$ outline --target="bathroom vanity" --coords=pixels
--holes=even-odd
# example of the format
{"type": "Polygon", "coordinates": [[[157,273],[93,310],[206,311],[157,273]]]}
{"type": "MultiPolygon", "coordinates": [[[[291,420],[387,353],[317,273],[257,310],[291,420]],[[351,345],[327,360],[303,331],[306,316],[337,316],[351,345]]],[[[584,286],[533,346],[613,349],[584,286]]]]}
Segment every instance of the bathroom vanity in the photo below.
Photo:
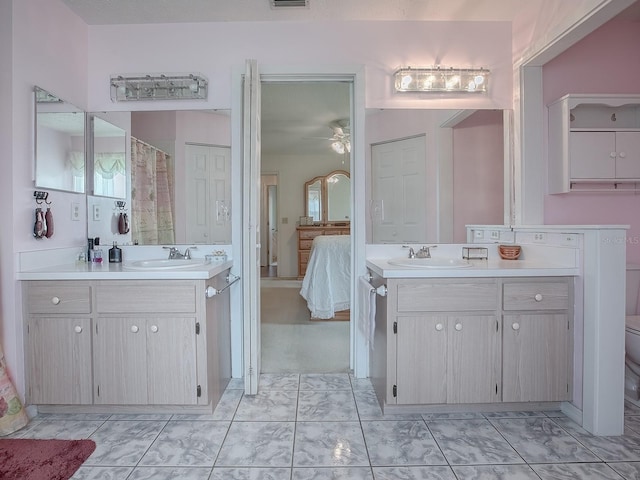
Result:
{"type": "Polygon", "coordinates": [[[539,403],[571,400],[573,327],[573,278],[566,269],[559,269],[550,275],[546,269],[496,269],[425,270],[394,267],[381,261],[369,261],[368,265],[373,275],[372,286],[386,285],[387,296],[377,296],[374,340],[370,356],[372,381],[380,402],[387,413],[413,406],[423,410],[445,411],[474,407],[481,409],[514,409],[519,402],[539,403]]]}
{"type": "Polygon", "coordinates": [[[231,261],[216,266],[160,272],[128,271],[121,266],[81,267],[74,272],[58,268],[56,272],[34,272],[21,275],[30,279],[23,282],[27,368],[27,403],[38,405],[40,410],[56,410],[55,406],[92,406],[94,411],[117,407],[119,412],[124,410],[141,411],[142,406],[151,411],[196,411],[211,412],[219,400],[231,376],[229,290],[220,291],[227,285],[231,261]]]}

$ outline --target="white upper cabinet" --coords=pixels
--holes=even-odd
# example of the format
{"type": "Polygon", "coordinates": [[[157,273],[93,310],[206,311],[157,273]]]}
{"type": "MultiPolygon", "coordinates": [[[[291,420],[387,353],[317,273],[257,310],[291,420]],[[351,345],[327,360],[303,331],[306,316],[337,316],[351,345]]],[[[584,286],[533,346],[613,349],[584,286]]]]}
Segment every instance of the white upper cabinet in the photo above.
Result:
{"type": "Polygon", "coordinates": [[[636,190],[636,184],[640,183],[640,95],[566,95],[548,106],[549,122],[549,193],[564,193],[572,191],[599,190],[636,190]]]}

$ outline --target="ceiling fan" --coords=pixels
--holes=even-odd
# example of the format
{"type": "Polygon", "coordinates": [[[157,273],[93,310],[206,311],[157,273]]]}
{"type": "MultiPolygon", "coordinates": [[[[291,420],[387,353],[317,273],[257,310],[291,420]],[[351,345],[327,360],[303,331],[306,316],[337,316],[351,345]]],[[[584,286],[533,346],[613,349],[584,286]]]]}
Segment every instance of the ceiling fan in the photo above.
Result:
{"type": "Polygon", "coordinates": [[[350,134],[349,121],[345,119],[337,120],[329,124],[329,128],[333,131],[333,135],[330,137],[316,137],[331,141],[331,147],[337,154],[345,154],[351,152],[350,134]]]}

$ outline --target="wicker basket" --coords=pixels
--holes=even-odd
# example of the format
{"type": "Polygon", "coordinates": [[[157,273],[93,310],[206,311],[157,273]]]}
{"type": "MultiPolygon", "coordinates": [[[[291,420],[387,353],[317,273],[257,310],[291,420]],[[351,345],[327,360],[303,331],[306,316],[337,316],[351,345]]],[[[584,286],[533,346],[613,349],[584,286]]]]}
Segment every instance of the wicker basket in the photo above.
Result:
{"type": "Polygon", "coordinates": [[[517,245],[499,245],[498,248],[499,254],[502,259],[509,260],[517,260],[521,253],[521,246],[517,245]]]}

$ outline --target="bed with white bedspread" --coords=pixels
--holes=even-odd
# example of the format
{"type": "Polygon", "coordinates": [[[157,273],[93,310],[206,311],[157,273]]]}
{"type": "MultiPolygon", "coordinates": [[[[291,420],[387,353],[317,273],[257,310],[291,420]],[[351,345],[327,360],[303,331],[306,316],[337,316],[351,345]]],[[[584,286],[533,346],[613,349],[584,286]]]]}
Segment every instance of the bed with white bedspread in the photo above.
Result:
{"type": "Polygon", "coordinates": [[[301,296],[306,300],[312,318],[325,319],[333,318],[337,312],[350,309],[351,273],[351,240],[350,235],[322,235],[314,238],[305,275],[302,283],[301,296]]]}

